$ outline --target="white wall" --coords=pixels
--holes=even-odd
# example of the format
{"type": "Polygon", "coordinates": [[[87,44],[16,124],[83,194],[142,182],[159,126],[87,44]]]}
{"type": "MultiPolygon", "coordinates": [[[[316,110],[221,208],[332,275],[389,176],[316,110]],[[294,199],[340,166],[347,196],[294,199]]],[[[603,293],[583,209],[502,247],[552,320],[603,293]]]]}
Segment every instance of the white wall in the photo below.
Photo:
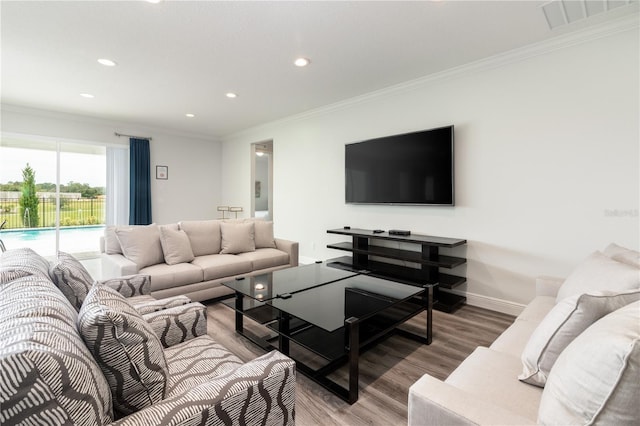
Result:
{"type": "Polygon", "coordinates": [[[39,136],[66,141],[72,140],[78,142],[97,142],[115,145],[129,145],[128,137],[115,137],[114,132],[152,137],[150,144],[151,170],[152,216],[153,221],[160,224],[175,222],[181,220],[217,218],[216,207],[221,204],[221,144],[217,141],[171,133],[165,130],[114,122],[81,116],[2,105],[1,129],[4,134],[18,134],[39,136]],[[164,165],[169,167],[169,180],[155,180],[155,165],[164,165]]]}
{"type": "Polygon", "coordinates": [[[300,255],[323,260],[345,254],[325,248],[327,244],[346,239],[325,233],[327,229],[348,225],[361,228],[406,229],[419,233],[468,239],[466,250],[456,252],[467,256],[466,274],[469,302],[513,313],[534,297],[534,276],[541,274],[566,276],[583,257],[613,241],[638,250],[639,242],[639,136],[638,28],[578,44],[573,40],[560,49],[558,43],[538,46],[482,62],[437,78],[427,78],[309,113],[254,128],[229,137],[223,141],[223,198],[233,205],[250,206],[250,143],[270,139],[274,142],[274,217],[277,236],[300,241],[300,255]],[[353,206],[344,203],[344,144],[364,139],[455,124],[456,207],[353,206]]]}

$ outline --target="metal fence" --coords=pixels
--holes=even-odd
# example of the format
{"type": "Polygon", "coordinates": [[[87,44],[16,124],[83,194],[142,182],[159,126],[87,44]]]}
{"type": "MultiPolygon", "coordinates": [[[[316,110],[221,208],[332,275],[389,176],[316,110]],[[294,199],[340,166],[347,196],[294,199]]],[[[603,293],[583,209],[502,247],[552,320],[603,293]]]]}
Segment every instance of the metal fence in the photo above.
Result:
{"type": "MultiPolygon", "coordinates": [[[[24,228],[51,227],[56,226],[56,197],[40,197],[38,208],[38,224],[30,223],[32,215],[28,212],[21,212],[19,201],[17,198],[0,198],[0,222],[7,219],[6,229],[24,228]]],[[[60,226],[73,226],[105,224],[105,198],[69,198],[65,197],[60,199],[60,226]]]]}

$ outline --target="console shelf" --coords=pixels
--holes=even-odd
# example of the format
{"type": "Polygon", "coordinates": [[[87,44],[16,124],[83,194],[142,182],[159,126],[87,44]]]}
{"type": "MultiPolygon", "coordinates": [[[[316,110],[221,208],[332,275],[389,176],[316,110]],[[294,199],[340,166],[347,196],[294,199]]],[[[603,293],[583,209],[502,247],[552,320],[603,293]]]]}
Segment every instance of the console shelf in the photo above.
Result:
{"type": "Polygon", "coordinates": [[[329,248],[351,252],[354,256],[344,256],[327,261],[328,265],[342,269],[353,271],[367,270],[373,276],[419,286],[426,284],[437,284],[434,299],[434,308],[447,312],[451,312],[466,302],[465,297],[443,291],[441,289],[451,289],[466,282],[466,277],[439,272],[440,268],[451,269],[467,263],[465,258],[444,255],[438,254],[441,247],[450,248],[465,245],[467,240],[414,234],[406,236],[391,235],[386,232],[375,233],[371,230],[359,229],[332,229],[327,233],[351,236],[353,242],[344,242],[326,245],[329,248]],[[377,241],[393,241],[419,245],[422,250],[416,251],[386,247],[373,243],[377,241]],[[414,267],[382,261],[379,258],[415,263],[420,267],[414,267]]]}

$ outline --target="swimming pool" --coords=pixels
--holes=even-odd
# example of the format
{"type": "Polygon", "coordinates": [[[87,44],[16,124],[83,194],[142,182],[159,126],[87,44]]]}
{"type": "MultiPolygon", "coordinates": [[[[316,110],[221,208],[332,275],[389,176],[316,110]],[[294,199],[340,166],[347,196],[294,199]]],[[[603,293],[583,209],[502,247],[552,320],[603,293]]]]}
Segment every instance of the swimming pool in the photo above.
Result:
{"type": "MultiPolygon", "coordinates": [[[[67,227],[60,228],[60,250],[83,258],[97,257],[99,253],[99,243],[100,237],[104,235],[105,225],[89,226],[67,227]]],[[[0,231],[0,238],[3,242],[7,250],[15,248],[29,247],[44,256],[48,256],[55,255],[56,240],[56,232],[55,228],[38,228],[36,229],[18,229],[4,230],[0,231]]]]}

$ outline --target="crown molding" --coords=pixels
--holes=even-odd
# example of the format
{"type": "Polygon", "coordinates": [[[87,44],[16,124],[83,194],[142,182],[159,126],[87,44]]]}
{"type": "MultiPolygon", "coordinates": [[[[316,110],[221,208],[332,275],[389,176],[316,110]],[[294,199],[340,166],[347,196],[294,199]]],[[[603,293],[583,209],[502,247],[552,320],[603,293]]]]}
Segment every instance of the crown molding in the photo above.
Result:
{"type": "Polygon", "coordinates": [[[638,29],[640,21],[638,12],[608,21],[604,23],[515,49],[463,65],[401,83],[304,112],[256,126],[221,137],[222,141],[238,138],[247,133],[277,125],[299,121],[341,110],[377,99],[408,91],[420,87],[501,67],[570,47],[615,35],[620,33],[638,29]]]}

